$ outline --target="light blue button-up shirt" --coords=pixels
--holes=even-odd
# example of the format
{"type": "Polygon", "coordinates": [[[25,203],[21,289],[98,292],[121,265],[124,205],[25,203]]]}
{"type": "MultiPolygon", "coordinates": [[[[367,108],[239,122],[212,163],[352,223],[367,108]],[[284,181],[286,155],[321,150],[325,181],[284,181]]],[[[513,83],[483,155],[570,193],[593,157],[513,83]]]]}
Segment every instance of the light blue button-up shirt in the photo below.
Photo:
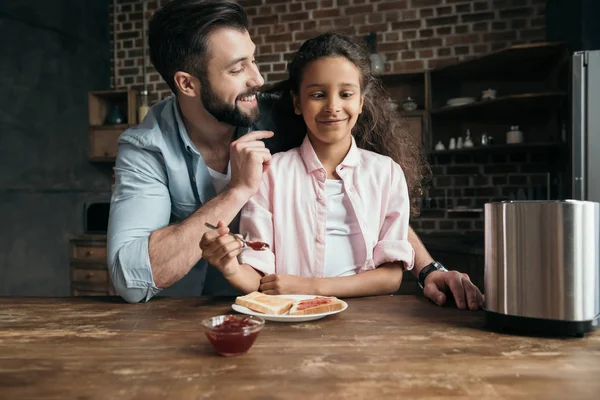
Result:
{"type": "MultiPolygon", "coordinates": [[[[172,96],[153,106],[142,123],[125,131],[119,138],[117,159],[115,165],[115,186],[111,201],[108,231],[108,265],[114,287],[118,294],[129,302],[147,301],[155,295],[176,296],[226,296],[239,294],[214,267],[201,260],[178,282],[169,288],[159,289],[155,285],[150,264],[148,248],[149,237],[152,232],[166,226],[170,223],[183,220],[216,195],[212,179],[203,158],[191,141],[183,123],[176,98],[172,96]]],[[[259,98],[262,117],[259,125],[252,128],[238,129],[235,135],[240,136],[251,130],[271,128],[267,126],[270,119],[269,98],[263,96],[259,98]]],[[[231,225],[232,231],[237,231],[237,226],[231,225]]]]}

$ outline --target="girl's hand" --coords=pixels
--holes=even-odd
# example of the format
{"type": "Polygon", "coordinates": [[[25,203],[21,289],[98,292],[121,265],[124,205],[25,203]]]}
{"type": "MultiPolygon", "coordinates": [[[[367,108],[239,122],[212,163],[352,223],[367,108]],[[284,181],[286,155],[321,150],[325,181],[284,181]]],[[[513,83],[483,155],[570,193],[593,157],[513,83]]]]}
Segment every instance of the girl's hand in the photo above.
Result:
{"type": "Polygon", "coordinates": [[[202,257],[219,270],[226,279],[238,273],[240,266],[236,257],[242,252],[242,243],[229,234],[229,229],[221,220],[217,225],[218,229],[209,231],[204,234],[199,244],[202,251],[202,257]]]}
{"type": "Polygon", "coordinates": [[[269,295],[284,294],[317,294],[317,290],[315,282],[312,278],[306,278],[293,275],[281,274],[271,274],[263,277],[260,282],[259,291],[269,295]]]}

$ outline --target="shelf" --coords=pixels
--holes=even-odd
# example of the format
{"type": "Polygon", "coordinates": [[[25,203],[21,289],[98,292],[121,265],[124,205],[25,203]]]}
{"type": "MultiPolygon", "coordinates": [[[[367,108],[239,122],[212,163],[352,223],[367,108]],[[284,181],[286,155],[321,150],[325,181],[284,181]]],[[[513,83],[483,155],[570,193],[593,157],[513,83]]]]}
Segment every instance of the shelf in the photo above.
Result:
{"type": "Polygon", "coordinates": [[[427,111],[422,109],[413,111],[406,111],[398,110],[399,113],[404,117],[422,117],[427,115],[427,111]]]}
{"type": "Polygon", "coordinates": [[[427,153],[430,155],[459,154],[465,153],[487,151],[498,151],[523,150],[535,148],[548,148],[559,147],[566,144],[565,143],[557,142],[538,142],[534,143],[503,144],[482,146],[477,146],[469,148],[465,148],[449,150],[432,150],[427,153]]]}
{"type": "Polygon", "coordinates": [[[431,111],[432,116],[437,115],[463,115],[471,113],[475,111],[480,116],[485,113],[492,114],[504,114],[529,113],[534,110],[538,110],[545,109],[556,106],[560,100],[566,99],[567,95],[565,92],[547,92],[545,93],[527,93],[503,96],[492,100],[478,101],[469,104],[458,106],[445,106],[431,111]]]}
{"type": "Polygon", "coordinates": [[[480,213],[484,211],[483,208],[453,208],[446,211],[449,213],[480,213]]]}
{"type": "Polygon", "coordinates": [[[102,125],[90,126],[90,129],[95,130],[120,130],[124,131],[134,125],[126,124],[106,124],[102,125]]]}
{"type": "Polygon", "coordinates": [[[431,75],[433,79],[452,79],[459,78],[471,81],[486,80],[544,80],[549,73],[553,72],[553,66],[562,61],[567,62],[569,54],[567,42],[545,42],[540,43],[525,44],[512,46],[475,58],[432,70],[431,75]]]}

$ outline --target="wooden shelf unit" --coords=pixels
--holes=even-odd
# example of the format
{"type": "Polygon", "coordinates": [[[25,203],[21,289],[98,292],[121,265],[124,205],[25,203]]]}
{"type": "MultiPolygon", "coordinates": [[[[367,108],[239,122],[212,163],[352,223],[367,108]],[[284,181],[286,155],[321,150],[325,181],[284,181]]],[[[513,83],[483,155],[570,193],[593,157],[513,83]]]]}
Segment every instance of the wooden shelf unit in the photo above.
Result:
{"type": "Polygon", "coordinates": [[[88,154],[88,159],[93,162],[114,162],[117,154],[117,141],[120,134],[130,127],[137,124],[137,90],[105,90],[103,91],[93,91],[88,93],[89,122],[88,137],[89,141],[88,154]],[[118,107],[124,118],[124,122],[113,124],[107,123],[107,118],[114,107],[118,107]]]}

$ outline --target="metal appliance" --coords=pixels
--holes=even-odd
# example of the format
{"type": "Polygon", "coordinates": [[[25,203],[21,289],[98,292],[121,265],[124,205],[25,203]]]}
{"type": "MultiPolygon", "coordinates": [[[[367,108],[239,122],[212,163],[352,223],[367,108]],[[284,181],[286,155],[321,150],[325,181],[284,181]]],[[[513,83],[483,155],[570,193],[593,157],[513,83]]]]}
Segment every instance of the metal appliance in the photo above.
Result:
{"type": "Polygon", "coordinates": [[[600,203],[586,201],[569,200],[565,201],[506,201],[485,204],[485,275],[484,280],[485,302],[485,319],[488,326],[494,329],[523,331],[553,335],[567,335],[582,336],[598,326],[600,313],[600,203]]]}

